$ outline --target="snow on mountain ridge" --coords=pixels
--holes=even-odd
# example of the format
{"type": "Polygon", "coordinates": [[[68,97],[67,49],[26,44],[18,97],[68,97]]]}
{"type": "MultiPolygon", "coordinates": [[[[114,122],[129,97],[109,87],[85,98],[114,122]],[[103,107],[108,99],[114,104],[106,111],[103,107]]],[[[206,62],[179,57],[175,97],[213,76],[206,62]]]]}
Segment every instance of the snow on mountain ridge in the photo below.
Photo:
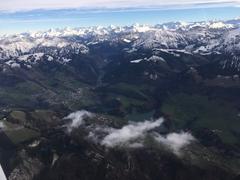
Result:
{"type": "Polygon", "coordinates": [[[215,23],[211,23],[209,26],[209,28],[214,29],[228,28],[232,28],[235,26],[231,24],[226,24],[222,22],[213,22],[215,23]]]}
{"type": "Polygon", "coordinates": [[[142,25],[136,24],[132,26],[125,26],[121,27],[117,26],[102,27],[100,26],[94,27],[55,29],[51,29],[47,31],[37,32],[32,32],[0,37],[0,63],[2,59],[7,62],[14,59],[14,63],[21,62],[27,63],[34,62],[51,57],[52,60],[57,59],[58,62],[66,63],[71,61],[70,56],[72,54],[87,54],[89,51],[89,47],[105,41],[108,41],[112,43],[124,42],[132,46],[132,49],[137,49],[141,47],[149,49],[155,48],[166,49],[181,49],[185,52],[192,53],[207,53],[240,49],[240,43],[239,34],[240,24],[232,24],[228,21],[224,22],[220,21],[213,21],[209,22],[205,22],[187,23],[183,22],[171,23],[167,23],[160,25],[150,26],[152,25],[142,25]]]}

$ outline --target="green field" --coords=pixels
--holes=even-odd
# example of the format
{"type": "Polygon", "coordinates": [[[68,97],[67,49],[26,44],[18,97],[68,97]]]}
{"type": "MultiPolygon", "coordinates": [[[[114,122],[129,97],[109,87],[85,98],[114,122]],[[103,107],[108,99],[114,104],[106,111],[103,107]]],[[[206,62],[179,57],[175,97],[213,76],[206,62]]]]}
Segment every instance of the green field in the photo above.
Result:
{"type": "Polygon", "coordinates": [[[31,140],[40,136],[40,133],[34,130],[27,128],[14,124],[11,123],[6,121],[0,121],[4,123],[4,128],[3,130],[6,135],[10,140],[13,144],[17,145],[24,142],[31,140]]]}
{"type": "Polygon", "coordinates": [[[240,121],[239,112],[236,107],[232,104],[228,102],[221,100],[208,99],[208,97],[199,95],[190,95],[181,93],[172,96],[166,100],[161,109],[162,112],[167,115],[173,120],[175,125],[179,128],[189,128],[193,129],[202,127],[207,128],[213,131],[218,134],[225,143],[229,143],[233,144],[239,142],[239,138],[235,135],[240,133],[240,121]]]}

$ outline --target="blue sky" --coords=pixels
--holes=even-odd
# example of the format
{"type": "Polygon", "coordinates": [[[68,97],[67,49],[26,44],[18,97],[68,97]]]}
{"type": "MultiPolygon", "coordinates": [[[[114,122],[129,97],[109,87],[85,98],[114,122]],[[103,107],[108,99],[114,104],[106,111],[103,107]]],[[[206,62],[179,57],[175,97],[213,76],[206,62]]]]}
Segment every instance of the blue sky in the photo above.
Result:
{"type": "MultiPolygon", "coordinates": [[[[55,0],[48,0],[51,4],[46,3],[38,4],[30,3],[29,5],[30,0],[21,0],[25,2],[25,6],[15,5],[15,7],[2,3],[0,9],[0,34],[9,34],[30,31],[44,30],[52,28],[77,27],[95,26],[99,25],[103,26],[116,25],[130,25],[135,23],[146,24],[155,24],[173,21],[185,21],[190,22],[194,21],[217,20],[221,20],[232,19],[240,16],[240,7],[238,1],[227,1],[205,0],[198,1],[186,0],[175,0],[170,3],[166,0],[152,1],[154,0],[133,0],[127,1],[123,0],[119,1],[110,0],[100,1],[105,3],[99,4],[99,8],[96,4],[98,0],[92,0],[89,5],[87,0],[84,5],[73,4],[80,1],[69,0],[57,0],[63,4],[54,2],[55,0]],[[72,4],[68,2],[72,1],[72,4]]],[[[7,0],[13,3],[14,0],[7,0]]]]}

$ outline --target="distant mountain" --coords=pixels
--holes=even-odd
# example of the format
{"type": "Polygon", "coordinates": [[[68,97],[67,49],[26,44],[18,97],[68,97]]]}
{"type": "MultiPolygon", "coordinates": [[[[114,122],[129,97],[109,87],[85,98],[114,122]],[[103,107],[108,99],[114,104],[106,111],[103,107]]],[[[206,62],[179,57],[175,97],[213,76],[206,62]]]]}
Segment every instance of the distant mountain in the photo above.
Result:
{"type": "Polygon", "coordinates": [[[238,68],[238,52],[240,48],[240,39],[239,35],[240,31],[240,20],[236,19],[229,21],[220,21],[188,23],[180,22],[151,26],[135,24],[135,25],[127,27],[117,27],[113,26],[107,27],[76,28],[72,29],[68,28],[64,29],[52,29],[46,32],[26,33],[0,37],[0,62],[13,67],[18,67],[22,64],[28,67],[40,60],[50,61],[54,61],[65,64],[71,61],[71,55],[85,54],[89,53],[89,47],[96,46],[100,43],[107,42],[114,44],[121,44],[124,51],[133,51],[142,48],[149,49],[156,48],[168,51],[180,50],[185,53],[189,53],[202,55],[217,54],[231,54],[232,58],[225,60],[233,62],[235,67],[238,68]]]}

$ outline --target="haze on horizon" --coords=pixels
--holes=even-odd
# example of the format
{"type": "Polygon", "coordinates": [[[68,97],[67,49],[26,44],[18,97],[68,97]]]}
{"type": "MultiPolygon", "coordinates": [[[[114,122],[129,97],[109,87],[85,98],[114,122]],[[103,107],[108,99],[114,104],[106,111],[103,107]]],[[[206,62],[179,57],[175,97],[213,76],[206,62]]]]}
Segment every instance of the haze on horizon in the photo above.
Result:
{"type": "Polygon", "coordinates": [[[190,22],[194,21],[225,20],[240,17],[240,0],[175,0],[171,1],[165,0],[93,0],[83,0],[79,1],[75,0],[43,0],[39,1],[27,0],[11,0],[5,1],[1,0],[0,11],[0,20],[1,26],[0,31],[0,35],[32,31],[44,30],[54,28],[75,27],[119,25],[130,25],[135,23],[146,24],[159,24],[172,21],[183,21],[190,22]]]}

